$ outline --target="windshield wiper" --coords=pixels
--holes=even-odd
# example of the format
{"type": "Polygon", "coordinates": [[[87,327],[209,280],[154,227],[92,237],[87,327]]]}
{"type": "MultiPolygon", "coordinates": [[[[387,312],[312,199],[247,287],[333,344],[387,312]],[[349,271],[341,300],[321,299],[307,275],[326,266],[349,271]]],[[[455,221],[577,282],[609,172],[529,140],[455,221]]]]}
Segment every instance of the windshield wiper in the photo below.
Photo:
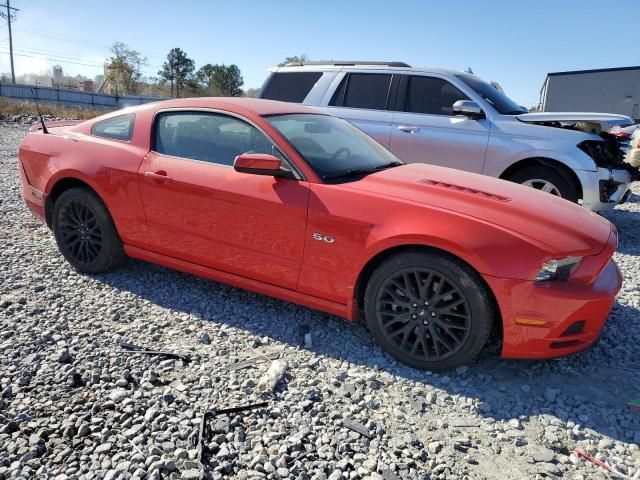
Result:
{"type": "Polygon", "coordinates": [[[399,166],[404,165],[404,162],[398,161],[394,161],[387,164],[384,164],[374,168],[376,169],[374,170],[379,171],[384,170],[390,168],[398,167],[399,166]]]}
{"type": "Polygon", "coordinates": [[[354,168],[329,174],[322,176],[322,180],[329,180],[341,178],[351,178],[360,176],[364,176],[384,170],[390,168],[396,167],[404,164],[403,162],[396,161],[380,165],[376,167],[370,168],[354,168]]]}
{"type": "Polygon", "coordinates": [[[518,115],[528,113],[528,111],[518,110],[512,110],[514,111],[509,111],[504,113],[504,115],[518,115]]]}

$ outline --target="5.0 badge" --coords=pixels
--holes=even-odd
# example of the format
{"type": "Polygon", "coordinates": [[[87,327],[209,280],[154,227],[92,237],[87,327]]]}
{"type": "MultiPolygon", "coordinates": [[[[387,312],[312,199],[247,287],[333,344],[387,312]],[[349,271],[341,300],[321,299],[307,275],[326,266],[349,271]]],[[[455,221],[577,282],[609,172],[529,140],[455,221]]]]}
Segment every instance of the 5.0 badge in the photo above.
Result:
{"type": "Polygon", "coordinates": [[[335,238],[329,235],[325,235],[321,233],[317,232],[314,232],[312,236],[314,240],[323,241],[327,243],[333,243],[335,242],[335,238]]]}

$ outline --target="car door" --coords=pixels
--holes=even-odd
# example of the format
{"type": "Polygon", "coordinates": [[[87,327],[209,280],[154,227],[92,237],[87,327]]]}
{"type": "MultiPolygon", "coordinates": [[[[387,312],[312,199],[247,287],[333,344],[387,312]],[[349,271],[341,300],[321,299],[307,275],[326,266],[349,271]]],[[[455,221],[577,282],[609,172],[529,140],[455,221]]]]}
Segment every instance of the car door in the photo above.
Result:
{"type": "Polygon", "coordinates": [[[392,112],[387,110],[387,106],[395,100],[393,87],[393,75],[388,73],[350,72],[345,74],[329,100],[325,112],[347,120],[388,148],[391,137],[392,112]]]}
{"type": "Polygon", "coordinates": [[[398,95],[392,122],[390,150],[407,163],[426,163],[482,173],[490,132],[490,121],[486,119],[476,120],[453,114],[452,106],[458,100],[469,100],[468,96],[446,79],[435,76],[411,75],[403,75],[399,80],[398,95]]]}
{"type": "Polygon", "coordinates": [[[248,152],[275,154],[287,161],[268,138],[253,125],[238,117],[223,113],[204,111],[167,111],[157,114],[154,122],[152,151],[144,158],[138,173],[141,197],[154,250],[162,254],[291,289],[295,289],[302,259],[309,193],[309,185],[306,181],[240,173],[232,167],[236,155],[248,152]]]}

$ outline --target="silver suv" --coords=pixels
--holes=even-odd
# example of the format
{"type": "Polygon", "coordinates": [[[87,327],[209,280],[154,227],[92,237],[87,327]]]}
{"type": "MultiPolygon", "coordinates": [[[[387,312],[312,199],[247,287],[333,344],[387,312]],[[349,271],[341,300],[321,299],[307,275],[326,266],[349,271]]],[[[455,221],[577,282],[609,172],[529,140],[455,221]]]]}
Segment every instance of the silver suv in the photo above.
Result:
{"type": "Polygon", "coordinates": [[[300,103],[319,107],[327,113],[346,119],[373,137],[404,161],[434,164],[480,173],[513,181],[557,195],[596,211],[608,210],[625,201],[630,193],[629,183],[640,178],[639,169],[623,162],[624,155],[616,138],[607,132],[612,126],[633,124],[632,119],[622,115],[578,113],[529,113],[510,99],[497,87],[471,74],[435,68],[413,68],[401,62],[305,62],[272,69],[258,96],[262,98],[300,103]]]}

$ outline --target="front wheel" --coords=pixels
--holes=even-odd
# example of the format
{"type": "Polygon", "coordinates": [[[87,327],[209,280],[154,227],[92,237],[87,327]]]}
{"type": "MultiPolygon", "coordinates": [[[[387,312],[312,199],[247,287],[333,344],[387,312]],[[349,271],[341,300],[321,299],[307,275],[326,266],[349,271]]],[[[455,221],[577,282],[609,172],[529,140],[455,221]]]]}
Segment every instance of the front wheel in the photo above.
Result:
{"type": "Polygon", "coordinates": [[[508,178],[510,181],[524,185],[565,199],[574,203],[578,203],[578,192],[575,186],[564,178],[558,171],[552,168],[544,166],[529,166],[517,171],[508,178]]]}
{"type": "Polygon", "coordinates": [[[53,230],[59,249],[65,258],[76,270],[87,273],[101,273],[112,269],[123,264],[126,259],[122,244],[108,210],[96,194],[87,188],[72,188],[62,193],[55,202],[53,210],[53,230]]]}
{"type": "Polygon", "coordinates": [[[392,256],[381,264],[373,273],[366,288],[364,309],[367,326],[383,349],[402,362],[417,368],[435,371],[452,369],[472,361],[482,349],[490,334],[496,315],[496,310],[493,299],[487,287],[477,273],[467,265],[452,256],[435,252],[409,251],[392,256]]]}

